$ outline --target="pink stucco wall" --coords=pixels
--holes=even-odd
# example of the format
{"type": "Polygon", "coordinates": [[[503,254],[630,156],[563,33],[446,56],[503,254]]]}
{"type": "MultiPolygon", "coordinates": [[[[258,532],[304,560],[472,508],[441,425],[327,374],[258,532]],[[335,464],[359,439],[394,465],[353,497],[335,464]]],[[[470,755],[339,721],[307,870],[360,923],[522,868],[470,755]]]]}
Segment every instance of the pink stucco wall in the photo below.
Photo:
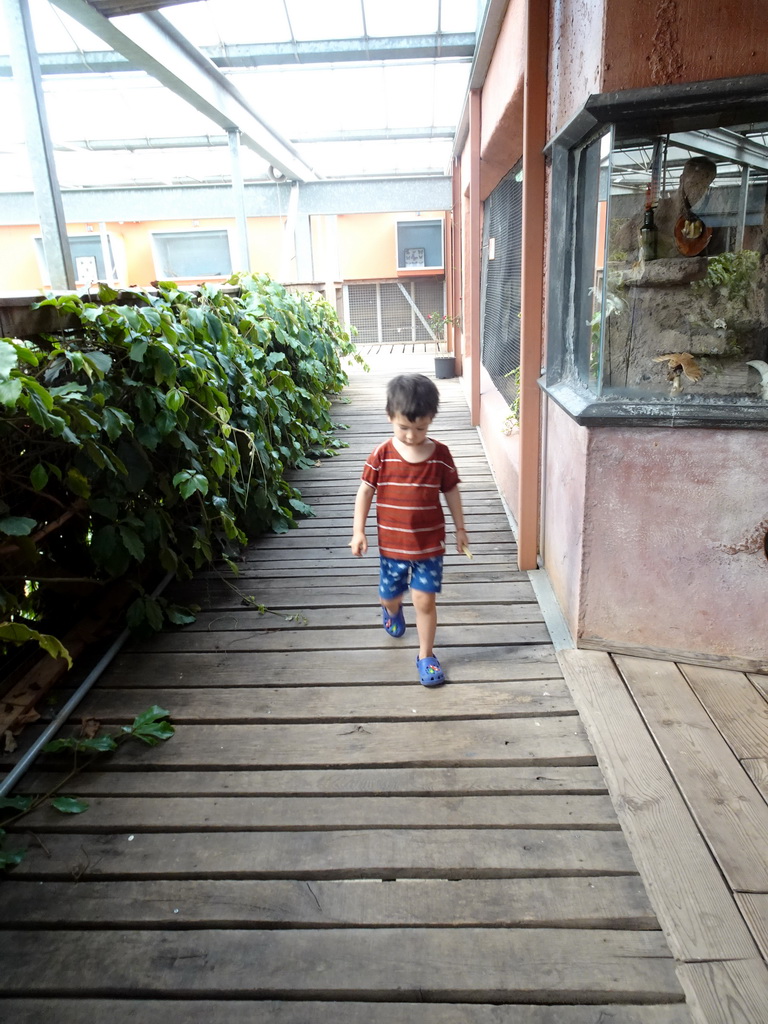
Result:
{"type": "Polygon", "coordinates": [[[525,63],[525,32],[526,0],[510,0],[493,54],[482,92],[481,165],[480,195],[484,200],[520,158],[522,154],[523,120],[523,78],[525,63]]]}
{"type": "Polygon", "coordinates": [[[510,412],[510,408],[504,397],[500,394],[486,370],[481,365],[480,372],[481,377],[480,384],[481,398],[479,427],[488,458],[492,466],[497,484],[514,517],[518,519],[520,454],[519,449],[519,433],[517,429],[510,430],[507,423],[510,412]]]}
{"type": "Polygon", "coordinates": [[[553,135],[575,115],[589,95],[600,92],[603,69],[604,0],[553,0],[550,31],[550,47],[549,88],[550,100],[549,135],[553,135]]]}
{"type": "Polygon", "coordinates": [[[584,559],[578,630],[579,641],[649,648],[711,658],[749,659],[768,665],[768,564],[763,544],[768,527],[768,434],[762,431],[654,428],[599,428],[590,430],[585,484],[584,559]]]}
{"type": "MultiPolygon", "coordinates": [[[[768,630],[765,625],[768,602],[768,561],[762,548],[768,526],[768,434],[762,431],[676,428],[584,428],[544,398],[545,435],[542,457],[541,556],[572,634],[580,645],[665,653],[680,660],[718,660],[768,668],[768,630]]],[[[550,0],[548,126],[550,136],[562,128],[592,93],[763,72],[768,71],[768,25],[764,0],[725,0],[702,11],[701,0],[550,0]]],[[[481,196],[485,198],[522,155],[523,1],[511,0],[482,94],[481,196]]],[[[516,514],[519,467],[517,436],[504,437],[500,430],[504,401],[483,379],[480,423],[484,441],[504,496],[516,514]]],[[[462,161],[462,194],[467,195],[469,160],[462,161]]]]}
{"type": "Polygon", "coordinates": [[[765,73],[768,63],[768,20],[765,0],[722,0],[704,5],[700,0],[606,0],[605,38],[602,91],[765,73]]]}
{"type": "Polygon", "coordinates": [[[585,497],[588,430],[580,426],[556,405],[545,398],[546,439],[542,454],[543,464],[542,537],[541,554],[555,594],[572,636],[577,638],[579,627],[580,592],[582,584],[583,534],[586,514],[585,497]]]}

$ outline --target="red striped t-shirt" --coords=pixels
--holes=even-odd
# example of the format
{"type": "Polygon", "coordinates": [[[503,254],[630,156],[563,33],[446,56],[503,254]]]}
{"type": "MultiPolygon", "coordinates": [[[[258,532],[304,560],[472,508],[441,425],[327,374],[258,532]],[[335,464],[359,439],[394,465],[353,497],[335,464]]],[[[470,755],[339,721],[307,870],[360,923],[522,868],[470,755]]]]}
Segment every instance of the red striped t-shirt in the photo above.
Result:
{"type": "Polygon", "coordinates": [[[370,455],[363,470],[362,479],[376,490],[376,506],[379,552],[386,557],[408,560],[426,560],[443,554],[445,547],[445,522],[439,494],[452,490],[460,481],[453,459],[446,445],[434,440],[435,448],[430,458],[418,463],[411,463],[402,458],[390,438],[377,447],[370,455]]]}

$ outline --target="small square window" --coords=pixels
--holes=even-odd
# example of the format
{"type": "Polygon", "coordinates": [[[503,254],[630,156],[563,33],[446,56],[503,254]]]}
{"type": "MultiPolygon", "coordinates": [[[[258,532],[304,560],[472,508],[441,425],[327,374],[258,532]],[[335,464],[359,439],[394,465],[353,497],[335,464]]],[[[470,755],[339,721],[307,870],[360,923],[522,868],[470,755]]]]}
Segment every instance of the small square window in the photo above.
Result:
{"type": "Polygon", "coordinates": [[[203,230],[184,232],[156,232],[152,234],[156,273],[159,279],[193,279],[211,277],[229,277],[232,272],[232,264],[228,232],[224,230],[203,230]]]}
{"type": "Polygon", "coordinates": [[[415,220],[413,221],[399,221],[397,225],[397,270],[432,269],[440,269],[444,268],[443,249],[443,220],[415,220]]]}

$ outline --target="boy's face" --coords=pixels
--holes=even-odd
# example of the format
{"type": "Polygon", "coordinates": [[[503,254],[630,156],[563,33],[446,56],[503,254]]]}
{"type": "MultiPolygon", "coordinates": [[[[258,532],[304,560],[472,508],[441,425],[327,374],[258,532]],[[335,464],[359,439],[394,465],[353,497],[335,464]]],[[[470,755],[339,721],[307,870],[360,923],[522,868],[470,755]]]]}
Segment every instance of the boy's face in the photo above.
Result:
{"type": "Polygon", "coordinates": [[[389,418],[393,428],[394,437],[400,442],[409,446],[418,446],[424,443],[427,438],[429,428],[434,417],[430,415],[418,418],[412,421],[408,419],[402,414],[398,413],[389,418]]]}

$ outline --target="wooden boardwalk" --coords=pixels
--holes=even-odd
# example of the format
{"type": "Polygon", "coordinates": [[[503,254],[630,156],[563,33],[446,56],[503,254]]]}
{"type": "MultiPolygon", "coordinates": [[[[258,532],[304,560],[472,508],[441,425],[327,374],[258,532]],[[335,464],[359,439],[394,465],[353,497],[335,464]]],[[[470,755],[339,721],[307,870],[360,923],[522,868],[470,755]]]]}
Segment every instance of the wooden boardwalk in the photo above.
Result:
{"type": "MultiPolygon", "coordinates": [[[[310,1024],[685,1024],[690,1021],[757,1024],[768,1017],[690,1015],[678,973],[714,943],[676,943],[674,927],[685,927],[699,860],[676,916],[654,890],[653,908],[636,866],[642,865],[649,887],[664,880],[655,860],[646,865],[638,813],[658,846],[676,842],[665,821],[647,826],[669,779],[630,730],[636,724],[615,686],[620,741],[612,752],[599,727],[604,682],[625,684],[608,654],[554,651],[528,576],[515,570],[513,537],[475,430],[470,428],[460,381],[439,381],[443,402],[433,432],[450,445],[459,467],[474,560],[449,553],[436,647],[450,684],[430,691],[416,682],[413,615],[404,639],[392,640],[379,627],[376,557],[354,559],[348,551],[353,499],[364,457],[388,429],[382,406],[385,377],[401,369],[428,370],[430,357],[394,353],[382,374],[357,373],[336,418],[350,425],[348,450],[300,476],[300,487],[318,515],[287,535],[265,537],[249,550],[238,578],[209,571],[175,592],[204,607],[194,626],[124,650],[76,714],[121,725],[155,702],[171,711],[177,735],[157,748],[125,749],[78,781],[77,794],[91,800],[89,811],[75,818],[41,810],[25,822],[29,855],[0,886],[0,1020],[73,1024],[107,1013],[111,1024],[310,1024]],[[647,786],[611,767],[625,758],[643,778],[643,751],[655,769],[647,786]],[[577,683],[578,712],[560,664],[577,683]],[[267,615],[243,603],[244,595],[269,608],[267,615]]],[[[732,975],[758,963],[745,931],[739,944],[718,943],[732,975]]],[[[18,790],[39,793],[52,777],[42,760],[18,790]]],[[[707,926],[718,929],[724,912],[720,905],[707,926]]]]}

